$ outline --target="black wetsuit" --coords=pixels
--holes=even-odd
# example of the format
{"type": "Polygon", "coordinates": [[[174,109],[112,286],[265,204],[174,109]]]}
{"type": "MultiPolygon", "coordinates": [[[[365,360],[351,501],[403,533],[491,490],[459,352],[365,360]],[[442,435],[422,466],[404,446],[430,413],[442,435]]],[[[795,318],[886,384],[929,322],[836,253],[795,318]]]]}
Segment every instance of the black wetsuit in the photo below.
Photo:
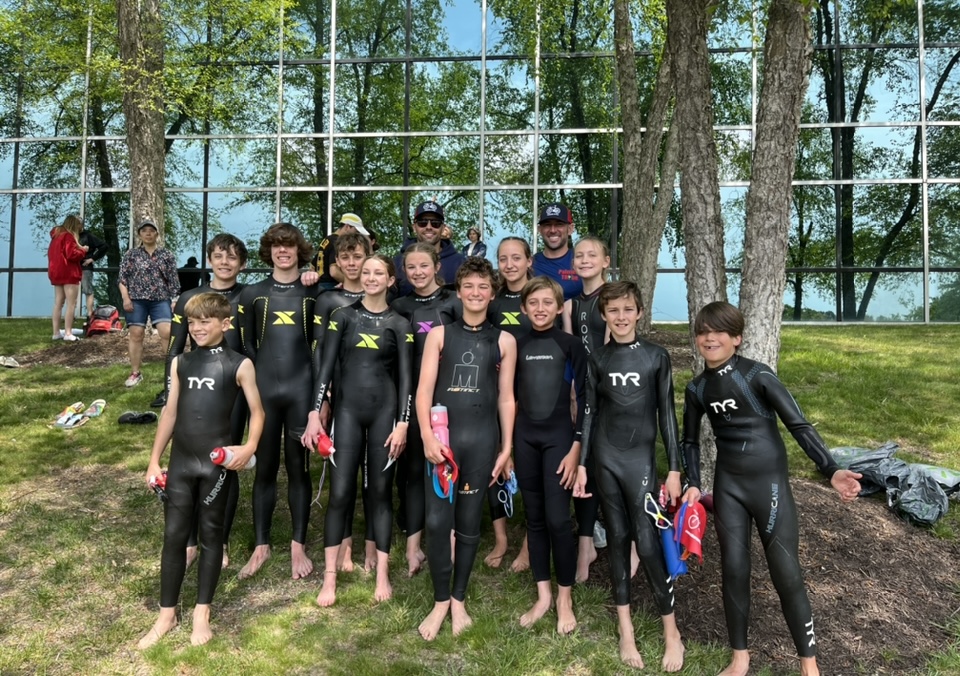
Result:
{"type": "Polygon", "coordinates": [[[224,539],[224,515],[227,503],[227,480],[234,472],[213,464],[209,455],[213,448],[231,444],[231,416],[240,387],[237,383],[237,372],[245,357],[222,344],[212,348],[200,348],[180,356],[177,361],[179,392],[166,489],[164,544],[161,559],[161,608],[176,607],[186,567],[185,548],[195,520],[199,523],[200,551],[198,566],[198,604],[211,604],[221,571],[224,539]]]}
{"type": "Polygon", "coordinates": [[[667,454],[669,471],[680,471],[678,433],[670,358],[665,349],[641,339],[629,343],[610,342],[598,348],[590,357],[587,381],[587,413],[584,425],[581,464],[591,459],[597,487],[606,519],[614,603],[619,606],[630,604],[630,541],[634,541],[660,614],[667,615],[673,612],[674,600],[672,585],[665,568],[659,534],[651,519],[644,511],[645,493],[659,497],[656,462],[656,437],[658,426],[667,454]]]}
{"type": "MultiPolygon", "coordinates": [[[[188,290],[180,295],[174,308],[171,326],[171,333],[165,365],[165,399],[169,392],[170,380],[170,366],[175,356],[184,353],[188,339],[192,349],[196,349],[195,341],[189,336],[185,307],[188,300],[200,293],[216,293],[225,297],[231,304],[232,314],[229,327],[223,334],[226,345],[238,353],[243,353],[242,343],[237,322],[237,308],[244,285],[237,283],[227,289],[215,289],[205,285],[188,290]]],[[[237,509],[240,491],[238,475],[235,471],[227,474],[227,503],[224,521],[224,544],[228,543],[237,509]]],[[[242,444],[249,411],[243,392],[239,390],[231,418],[231,433],[230,444],[237,445],[242,444]]],[[[197,532],[194,528],[187,543],[188,547],[197,545],[197,532]]]]}
{"type": "Polygon", "coordinates": [[[452,598],[463,602],[479,544],[483,502],[495,463],[499,444],[499,395],[500,331],[487,322],[475,327],[467,326],[461,318],[445,328],[433,401],[448,408],[450,446],[460,470],[454,502],[436,495],[431,479],[425,486],[427,554],[434,589],[435,601],[442,602],[452,598]],[[453,528],[456,536],[456,562],[451,564],[450,532],[453,528]]]}
{"type": "Polygon", "coordinates": [[[290,431],[303,427],[309,413],[313,388],[312,345],[315,322],[314,305],[321,287],[305,288],[298,279],[283,285],[272,277],[244,288],[238,309],[244,350],[256,365],[257,383],[265,414],[265,422],[257,453],[258,460],[253,490],[253,513],[256,545],[269,545],[273,514],[276,504],[281,440],[284,448],[284,463],[288,479],[288,499],[292,524],[292,541],[305,544],[312,494],[308,453],[290,431]]]}
{"type": "MultiPolygon", "coordinates": [[[[446,287],[440,287],[433,293],[422,297],[415,292],[399,298],[392,303],[392,308],[409,322],[414,338],[412,392],[414,398],[420,374],[420,367],[426,338],[431,328],[452,323],[462,316],[462,305],[455,291],[446,287]]],[[[419,424],[414,408],[411,412],[406,449],[397,461],[398,505],[402,513],[405,509],[405,523],[408,536],[421,532],[424,528],[425,514],[424,498],[425,464],[424,452],[419,424]]]]}
{"type": "Polygon", "coordinates": [[[797,403],[768,366],[736,355],[716,369],[707,369],[688,384],[685,395],[684,422],[684,453],[691,485],[699,484],[699,439],[702,416],[707,414],[716,438],[717,458],[714,491],[715,522],[721,553],[724,607],[730,642],[735,650],[746,650],[750,599],[750,525],[754,522],[763,545],[770,573],[799,656],[815,657],[816,645],[811,609],[803,581],[798,555],[798,526],[796,509],[789,484],[787,454],[777,426],[777,416],[822,473],[831,478],[838,468],[822,439],[803,415],[797,403]]]}
{"type": "MultiPolygon", "coordinates": [[[[578,336],[588,356],[592,354],[604,344],[607,326],[599,310],[598,301],[601,288],[590,294],[580,293],[571,299],[571,326],[573,335],[578,336]]],[[[592,537],[597,519],[600,503],[597,487],[594,478],[596,474],[591,462],[587,467],[588,473],[587,493],[592,494],[591,498],[577,498],[574,502],[579,537],[592,537]]]]}
{"type": "Polygon", "coordinates": [[[557,469],[575,441],[580,441],[584,409],[584,392],[586,369],[586,353],[577,338],[553,327],[545,331],[532,331],[518,340],[515,388],[517,404],[517,415],[514,433],[515,470],[525,505],[531,569],[536,582],[550,581],[551,549],[558,586],[572,586],[575,580],[577,548],[570,515],[571,489],[562,488],[557,469]],[[571,387],[577,394],[578,414],[576,424],[570,418],[570,397],[571,387]]]}
{"type": "Polygon", "coordinates": [[[325,521],[324,547],[338,546],[344,538],[347,518],[352,514],[356,498],[356,482],[358,470],[364,467],[364,484],[369,490],[368,520],[372,521],[374,539],[379,552],[389,553],[392,534],[393,508],[391,490],[395,465],[383,472],[388,460],[389,448],[383,445],[397,422],[408,422],[410,409],[412,336],[408,322],[392,309],[374,313],[366,309],[360,300],[351,305],[335,309],[330,316],[324,340],[323,358],[314,399],[314,410],[319,411],[328,386],[337,371],[340,380],[334,382],[336,394],[332,427],[336,465],[331,472],[330,495],[325,521]]]}

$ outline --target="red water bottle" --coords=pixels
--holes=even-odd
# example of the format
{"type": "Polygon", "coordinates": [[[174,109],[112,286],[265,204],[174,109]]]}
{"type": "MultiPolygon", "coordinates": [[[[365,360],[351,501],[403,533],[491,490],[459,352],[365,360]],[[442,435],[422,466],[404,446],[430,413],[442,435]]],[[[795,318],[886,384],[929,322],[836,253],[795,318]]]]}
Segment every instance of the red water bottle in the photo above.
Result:
{"type": "Polygon", "coordinates": [[[448,424],[448,412],[446,407],[442,405],[435,405],[430,410],[430,420],[431,428],[435,437],[439,440],[442,445],[449,449],[450,447],[450,440],[448,424]]]}
{"type": "Polygon", "coordinates": [[[165,491],[167,476],[167,472],[163,471],[160,476],[151,476],[149,479],[149,486],[155,493],[161,502],[165,502],[168,497],[165,491]]]}
{"type": "MultiPolygon", "coordinates": [[[[232,463],[234,457],[234,453],[231,449],[222,447],[216,447],[210,454],[210,458],[213,463],[217,465],[226,465],[232,463]]],[[[255,455],[252,455],[243,469],[252,469],[256,464],[256,459],[255,455]]]]}

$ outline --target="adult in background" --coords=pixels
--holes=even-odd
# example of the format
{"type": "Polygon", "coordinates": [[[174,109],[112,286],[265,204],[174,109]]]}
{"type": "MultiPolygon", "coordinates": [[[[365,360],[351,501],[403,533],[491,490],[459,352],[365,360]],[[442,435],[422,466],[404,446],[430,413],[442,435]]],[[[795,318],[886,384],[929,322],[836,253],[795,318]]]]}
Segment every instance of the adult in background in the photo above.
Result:
{"type": "Polygon", "coordinates": [[[454,284],[456,277],[456,273],[464,260],[464,256],[458,252],[450,240],[442,238],[442,232],[445,225],[443,206],[434,201],[427,201],[419,204],[415,209],[413,221],[414,238],[405,240],[398,255],[394,258],[394,265],[397,272],[398,296],[409,295],[414,289],[407,280],[403,268],[403,254],[407,247],[416,242],[425,242],[435,247],[441,264],[440,276],[446,285],[454,284]]]}
{"type": "Polygon", "coordinates": [[[464,257],[474,256],[479,257],[486,257],[486,247],[485,243],[481,241],[481,236],[478,228],[470,227],[467,232],[469,243],[462,248],[462,253],[464,257]]]}
{"type": "Polygon", "coordinates": [[[68,215],[61,226],[54,227],[50,232],[51,240],[48,250],[48,276],[54,288],[55,294],[52,316],[52,339],[57,340],[61,338],[60,328],[61,312],[66,301],[66,310],[63,339],[69,341],[77,341],[72,332],[72,326],[82,273],[81,268],[81,261],[87,253],[87,247],[79,244],[79,235],[83,224],[77,216],[68,215]]]}
{"type": "Polygon", "coordinates": [[[159,245],[159,233],[156,225],[150,220],[145,220],[138,226],[138,235],[142,244],[127,251],[120,264],[119,286],[129,332],[128,345],[131,367],[131,372],[125,382],[125,387],[134,387],[142,381],[141,366],[146,320],[150,319],[164,343],[169,341],[172,316],[171,300],[179,295],[180,289],[175,258],[171,252],[159,245]]]}
{"type": "Polygon", "coordinates": [[[317,254],[311,263],[312,268],[319,274],[319,286],[324,289],[331,289],[344,282],[344,275],[336,263],[337,253],[336,243],[339,236],[350,233],[357,233],[373,240],[371,233],[364,225],[362,220],[357,214],[348,212],[342,215],[339,222],[339,228],[322,240],[319,245],[317,254]]]}
{"type": "Polygon", "coordinates": [[[87,254],[81,262],[82,276],[79,290],[85,299],[86,317],[91,317],[95,308],[95,291],[93,283],[93,268],[95,263],[106,255],[108,248],[107,244],[84,227],[81,221],[81,231],[79,237],[80,246],[87,246],[87,254]]]}
{"type": "Polygon", "coordinates": [[[182,292],[197,288],[209,281],[209,277],[201,272],[199,268],[199,260],[194,256],[190,256],[187,261],[184,267],[180,268],[177,273],[179,284],[182,292]]]}
{"type": "Polygon", "coordinates": [[[582,292],[582,284],[573,266],[573,251],[570,245],[570,238],[574,229],[573,219],[568,207],[559,203],[551,203],[544,206],[541,211],[538,223],[539,232],[545,247],[533,257],[533,270],[535,276],[544,275],[556,280],[562,287],[566,301],[582,292]]]}

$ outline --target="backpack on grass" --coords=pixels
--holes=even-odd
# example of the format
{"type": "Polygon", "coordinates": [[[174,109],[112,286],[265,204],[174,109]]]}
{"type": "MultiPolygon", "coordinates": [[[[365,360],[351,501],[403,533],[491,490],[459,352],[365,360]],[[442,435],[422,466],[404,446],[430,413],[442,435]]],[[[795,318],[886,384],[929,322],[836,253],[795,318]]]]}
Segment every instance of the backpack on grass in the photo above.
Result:
{"type": "Polygon", "coordinates": [[[122,327],[119,312],[116,307],[109,305],[103,305],[97,307],[89,318],[84,329],[84,336],[89,337],[109,333],[115,331],[120,331],[122,327]]]}

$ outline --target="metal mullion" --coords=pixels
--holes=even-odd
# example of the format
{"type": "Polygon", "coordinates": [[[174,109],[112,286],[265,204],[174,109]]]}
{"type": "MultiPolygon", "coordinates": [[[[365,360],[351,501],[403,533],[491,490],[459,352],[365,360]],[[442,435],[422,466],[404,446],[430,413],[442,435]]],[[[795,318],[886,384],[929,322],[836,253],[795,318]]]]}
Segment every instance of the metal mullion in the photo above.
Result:
{"type": "Polygon", "coordinates": [[[283,106],[284,105],[283,86],[284,28],[284,5],[280,2],[278,60],[278,102],[276,144],[275,191],[275,222],[281,222],[281,195],[280,188],[282,181],[282,175],[281,171],[282,161],[283,106]]]}
{"type": "Polygon", "coordinates": [[[484,214],[485,210],[485,193],[484,189],[485,181],[486,117],[486,22],[487,0],[481,0],[481,45],[480,78],[480,125],[479,180],[480,188],[479,192],[478,229],[478,238],[481,242],[484,238],[485,224],[484,214]]]}
{"type": "Polygon", "coordinates": [[[924,25],[923,0],[917,0],[918,24],[918,53],[920,120],[921,188],[921,209],[923,264],[924,269],[922,286],[923,290],[924,323],[930,324],[930,250],[928,175],[927,116],[927,106],[924,40],[925,36],[924,25]]]}
{"type": "Polygon", "coordinates": [[[535,48],[534,67],[535,96],[534,103],[534,121],[533,138],[534,142],[533,169],[533,202],[531,210],[532,216],[531,221],[531,247],[533,251],[537,251],[537,220],[539,197],[539,151],[540,129],[540,65],[541,37],[540,4],[538,0],[536,10],[536,28],[537,32],[535,48]]]}
{"type": "Polygon", "coordinates": [[[333,211],[334,156],[334,133],[336,125],[335,117],[336,55],[337,0],[331,0],[330,11],[330,42],[329,91],[327,149],[327,196],[326,231],[328,235],[332,233],[333,211]]]}
{"type": "Polygon", "coordinates": [[[88,24],[85,61],[85,75],[84,98],[82,120],[81,160],[80,183],[80,202],[79,217],[82,221],[85,215],[86,179],[87,145],[87,135],[89,112],[90,73],[92,54],[93,9],[91,5],[88,14],[88,24]]]}

